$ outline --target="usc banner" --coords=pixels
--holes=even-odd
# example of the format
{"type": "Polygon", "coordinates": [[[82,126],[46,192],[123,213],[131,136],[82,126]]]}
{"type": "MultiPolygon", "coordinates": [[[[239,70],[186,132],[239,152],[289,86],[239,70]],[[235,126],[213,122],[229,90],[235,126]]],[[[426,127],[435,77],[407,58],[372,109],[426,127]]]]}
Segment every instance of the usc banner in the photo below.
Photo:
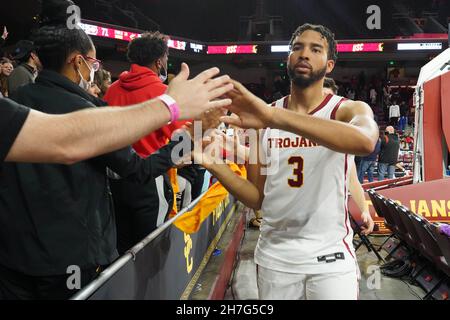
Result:
{"type": "MultiPolygon", "coordinates": [[[[403,186],[379,191],[379,193],[403,205],[412,211],[424,217],[431,222],[443,222],[450,223],[450,179],[441,179],[422,183],[403,186]]],[[[377,215],[369,197],[366,192],[366,201],[368,202],[371,215],[375,223],[379,228],[379,233],[384,233],[391,232],[385,227],[383,218],[377,215]]],[[[361,213],[354,201],[350,198],[349,205],[349,210],[357,222],[361,221],[361,213]]]]}

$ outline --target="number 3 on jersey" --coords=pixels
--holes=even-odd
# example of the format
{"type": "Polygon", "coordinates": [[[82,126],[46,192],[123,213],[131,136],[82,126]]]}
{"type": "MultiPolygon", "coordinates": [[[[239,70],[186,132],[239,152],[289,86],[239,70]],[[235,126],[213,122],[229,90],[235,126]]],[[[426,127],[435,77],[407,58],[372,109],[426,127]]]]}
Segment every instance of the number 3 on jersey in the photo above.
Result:
{"type": "Polygon", "coordinates": [[[293,174],[296,177],[293,179],[288,179],[288,184],[289,186],[294,188],[298,188],[302,187],[303,183],[303,169],[304,161],[302,157],[298,156],[293,156],[288,159],[289,166],[290,165],[294,165],[293,174]]]}

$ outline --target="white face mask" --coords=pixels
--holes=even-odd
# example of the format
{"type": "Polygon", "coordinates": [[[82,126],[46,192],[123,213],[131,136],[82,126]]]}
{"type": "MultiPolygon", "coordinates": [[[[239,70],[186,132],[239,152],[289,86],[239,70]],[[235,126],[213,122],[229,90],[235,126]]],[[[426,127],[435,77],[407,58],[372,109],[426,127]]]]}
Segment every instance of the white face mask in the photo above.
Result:
{"type": "Polygon", "coordinates": [[[89,81],[85,80],[81,73],[79,69],[78,68],[78,73],[79,73],[81,80],[80,78],[79,86],[83,89],[87,91],[91,87],[91,83],[94,81],[95,73],[94,69],[90,67],[89,66],[83,57],[83,60],[89,69],[90,71],[90,77],[89,81]]]}
{"type": "Polygon", "coordinates": [[[162,71],[159,76],[160,80],[164,83],[167,79],[167,71],[163,66],[161,70],[161,71],[164,70],[164,74],[162,71]]]}

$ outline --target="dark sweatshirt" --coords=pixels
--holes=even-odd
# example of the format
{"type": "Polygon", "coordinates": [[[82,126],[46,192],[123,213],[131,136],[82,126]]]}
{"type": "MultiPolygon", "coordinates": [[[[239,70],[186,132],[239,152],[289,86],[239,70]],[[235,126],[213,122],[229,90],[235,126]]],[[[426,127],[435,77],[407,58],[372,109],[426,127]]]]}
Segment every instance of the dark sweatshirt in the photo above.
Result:
{"type": "MultiPolygon", "coordinates": [[[[70,165],[23,163],[4,163],[0,178],[0,224],[2,228],[0,235],[0,265],[28,275],[41,276],[66,274],[68,265],[78,265],[81,269],[110,264],[117,257],[115,220],[107,175],[107,168],[124,178],[140,183],[145,183],[160,175],[173,165],[170,154],[174,144],[170,144],[145,160],[140,158],[130,147],[89,160],[70,165]]],[[[60,74],[50,71],[42,71],[35,83],[20,88],[17,97],[18,102],[34,109],[52,114],[61,114],[101,105],[100,101],[60,74]]],[[[46,141],[35,141],[40,144],[46,141]]]]}
{"type": "Polygon", "coordinates": [[[386,134],[381,140],[381,145],[378,163],[386,163],[390,165],[395,165],[398,161],[399,148],[400,148],[398,136],[395,134],[386,134]]]}

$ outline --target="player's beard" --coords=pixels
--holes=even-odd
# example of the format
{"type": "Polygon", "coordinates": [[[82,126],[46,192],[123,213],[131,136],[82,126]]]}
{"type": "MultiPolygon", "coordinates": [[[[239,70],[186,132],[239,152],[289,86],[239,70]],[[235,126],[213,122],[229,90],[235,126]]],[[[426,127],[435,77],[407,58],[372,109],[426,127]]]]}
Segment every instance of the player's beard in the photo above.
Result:
{"type": "Polygon", "coordinates": [[[300,74],[296,73],[295,68],[290,68],[292,67],[288,66],[288,75],[292,83],[296,86],[300,88],[306,88],[313,84],[314,83],[325,77],[327,68],[326,66],[323,68],[316,71],[315,71],[311,69],[309,73],[310,74],[300,74]]]}

